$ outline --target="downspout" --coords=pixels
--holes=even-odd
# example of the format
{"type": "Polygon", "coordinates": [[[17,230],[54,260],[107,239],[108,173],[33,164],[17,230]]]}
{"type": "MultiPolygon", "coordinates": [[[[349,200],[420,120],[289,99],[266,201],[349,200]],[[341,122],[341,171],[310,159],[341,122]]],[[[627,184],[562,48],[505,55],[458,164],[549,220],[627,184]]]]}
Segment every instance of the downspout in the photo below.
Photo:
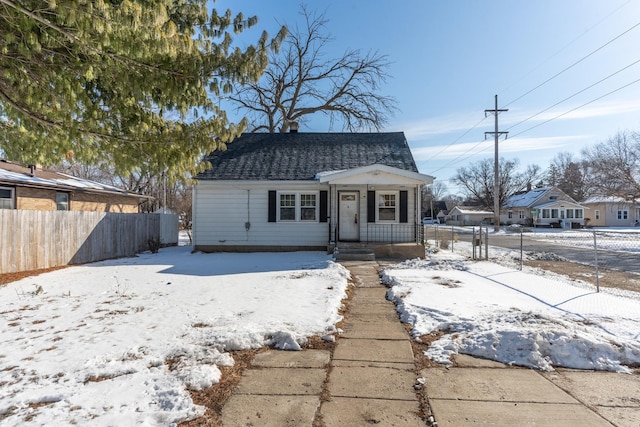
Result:
{"type": "Polygon", "coordinates": [[[198,181],[196,181],[192,188],[192,213],[191,236],[191,243],[193,247],[194,251],[196,247],[196,235],[198,211],[197,206],[197,191],[198,181]]]}
{"type": "Polygon", "coordinates": [[[245,223],[246,237],[245,241],[249,241],[249,231],[251,227],[250,216],[250,189],[247,189],[247,220],[245,223]]]}

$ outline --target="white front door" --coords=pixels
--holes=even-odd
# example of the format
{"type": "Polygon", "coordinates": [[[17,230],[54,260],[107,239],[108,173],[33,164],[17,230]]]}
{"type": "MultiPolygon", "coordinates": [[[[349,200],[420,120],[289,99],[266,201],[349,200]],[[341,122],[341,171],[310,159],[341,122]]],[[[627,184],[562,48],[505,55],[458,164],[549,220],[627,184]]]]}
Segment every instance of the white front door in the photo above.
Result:
{"type": "Polygon", "coordinates": [[[360,220],[358,216],[359,210],[359,192],[339,192],[339,241],[359,241],[359,222],[360,220]]]}

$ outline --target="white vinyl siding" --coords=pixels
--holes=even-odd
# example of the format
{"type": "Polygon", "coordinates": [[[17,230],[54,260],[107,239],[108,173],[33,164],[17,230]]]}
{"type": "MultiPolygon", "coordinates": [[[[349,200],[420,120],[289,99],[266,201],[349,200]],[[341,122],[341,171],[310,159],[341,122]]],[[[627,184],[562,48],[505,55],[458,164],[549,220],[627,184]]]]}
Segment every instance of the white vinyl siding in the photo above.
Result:
{"type": "Polygon", "coordinates": [[[194,199],[194,244],[220,246],[228,245],[241,246],[322,246],[328,244],[328,224],[319,222],[319,190],[328,190],[328,188],[320,188],[316,185],[287,185],[286,189],[280,190],[276,202],[276,207],[280,208],[280,194],[316,194],[316,219],[312,221],[288,221],[268,223],[268,191],[277,189],[277,183],[249,185],[240,188],[237,182],[233,185],[223,185],[200,181],[195,190],[194,199]]]}

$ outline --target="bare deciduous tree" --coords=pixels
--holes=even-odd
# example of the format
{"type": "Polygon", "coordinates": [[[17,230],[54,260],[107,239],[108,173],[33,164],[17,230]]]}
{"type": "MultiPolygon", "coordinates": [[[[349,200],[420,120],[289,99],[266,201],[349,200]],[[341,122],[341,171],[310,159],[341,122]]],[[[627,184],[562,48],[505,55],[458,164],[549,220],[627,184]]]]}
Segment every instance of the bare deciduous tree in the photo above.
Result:
{"type": "Polygon", "coordinates": [[[324,14],[311,13],[303,6],[301,12],[305,26],[300,30],[297,26],[289,33],[279,53],[271,53],[270,62],[264,75],[258,82],[238,86],[235,93],[227,98],[238,105],[238,110],[246,112],[251,131],[288,132],[291,123],[303,124],[309,116],[318,113],[328,116],[332,127],[335,122],[341,122],[343,130],[380,130],[396,108],[395,99],[377,93],[381,85],[388,77],[386,70],[390,64],[386,56],[375,53],[362,54],[359,50],[347,50],[341,58],[326,58],[324,50],[331,39],[326,33],[324,14]]]}
{"type": "Polygon", "coordinates": [[[162,174],[158,175],[153,173],[148,169],[139,168],[135,171],[128,174],[120,174],[115,171],[114,167],[106,163],[94,166],[76,162],[66,163],[52,167],[55,170],[69,174],[80,178],[87,179],[109,185],[135,193],[153,197],[139,206],[142,213],[156,212],[165,207],[171,212],[178,214],[183,228],[190,228],[192,216],[192,184],[190,180],[172,181],[164,178],[162,174]],[[164,204],[166,198],[166,207],[164,204]]]}
{"type": "Polygon", "coordinates": [[[625,131],[617,134],[606,141],[584,150],[583,155],[588,168],[588,184],[594,194],[606,196],[615,196],[631,200],[640,199],[640,133],[632,133],[625,131]]]}
{"type": "Polygon", "coordinates": [[[429,185],[423,187],[422,192],[422,212],[430,212],[431,216],[435,216],[438,211],[432,213],[432,207],[435,208],[438,206],[435,206],[437,201],[443,201],[445,196],[447,192],[447,186],[441,181],[436,181],[429,185]]]}
{"type": "MultiPolygon", "coordinates": [[[[454,182],[462,187],[463,192],[470,202],[476,203],[484,208],[493,209],[494,191],[494,164],[493,159],[484,159],[467,167],[459,168],[456,174],[453,178],[454,182]]],[[[500,179],[499,182],[499,203],[501,207],[507,199],[517,192],[522,190],[536,179],[540,173],[540,167],[537,165],[529,165],[524,172],[518,172],[518,159],[506,160],[501,158],[499,164],[500,179]]]]}
{"type": "Polygon", "coordinates": [[[575,158],[573,154],[569,152],[560,152],[553,159],[547,171],[547,180],[549,185],[557,187],[576,201],[582,201],[587,194],[586,177],[586,163],[575,158]]]}

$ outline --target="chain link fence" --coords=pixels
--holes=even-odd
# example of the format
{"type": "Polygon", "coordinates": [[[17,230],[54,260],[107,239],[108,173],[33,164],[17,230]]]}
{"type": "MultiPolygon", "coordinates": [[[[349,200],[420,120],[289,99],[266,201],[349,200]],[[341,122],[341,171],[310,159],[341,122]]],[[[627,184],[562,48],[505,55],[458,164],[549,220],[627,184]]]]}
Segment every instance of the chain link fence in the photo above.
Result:
{"type": "Polygon", "coordinates": [[[610,293],[627,296],[631,291],[636,298],[640,292],[640,229],[616,230],[572,230],[534,229],[523,227],[506,227],[496,234],[493,230],[493,226],[467,227],[429,225],[425,227],[425,246],[437,250],[450,250],[468,256],[473,259],[486,259],[516,268],[540,269],[557,274],[559,279],[587,285],[599,292],[603,289],[610,293]]]}

